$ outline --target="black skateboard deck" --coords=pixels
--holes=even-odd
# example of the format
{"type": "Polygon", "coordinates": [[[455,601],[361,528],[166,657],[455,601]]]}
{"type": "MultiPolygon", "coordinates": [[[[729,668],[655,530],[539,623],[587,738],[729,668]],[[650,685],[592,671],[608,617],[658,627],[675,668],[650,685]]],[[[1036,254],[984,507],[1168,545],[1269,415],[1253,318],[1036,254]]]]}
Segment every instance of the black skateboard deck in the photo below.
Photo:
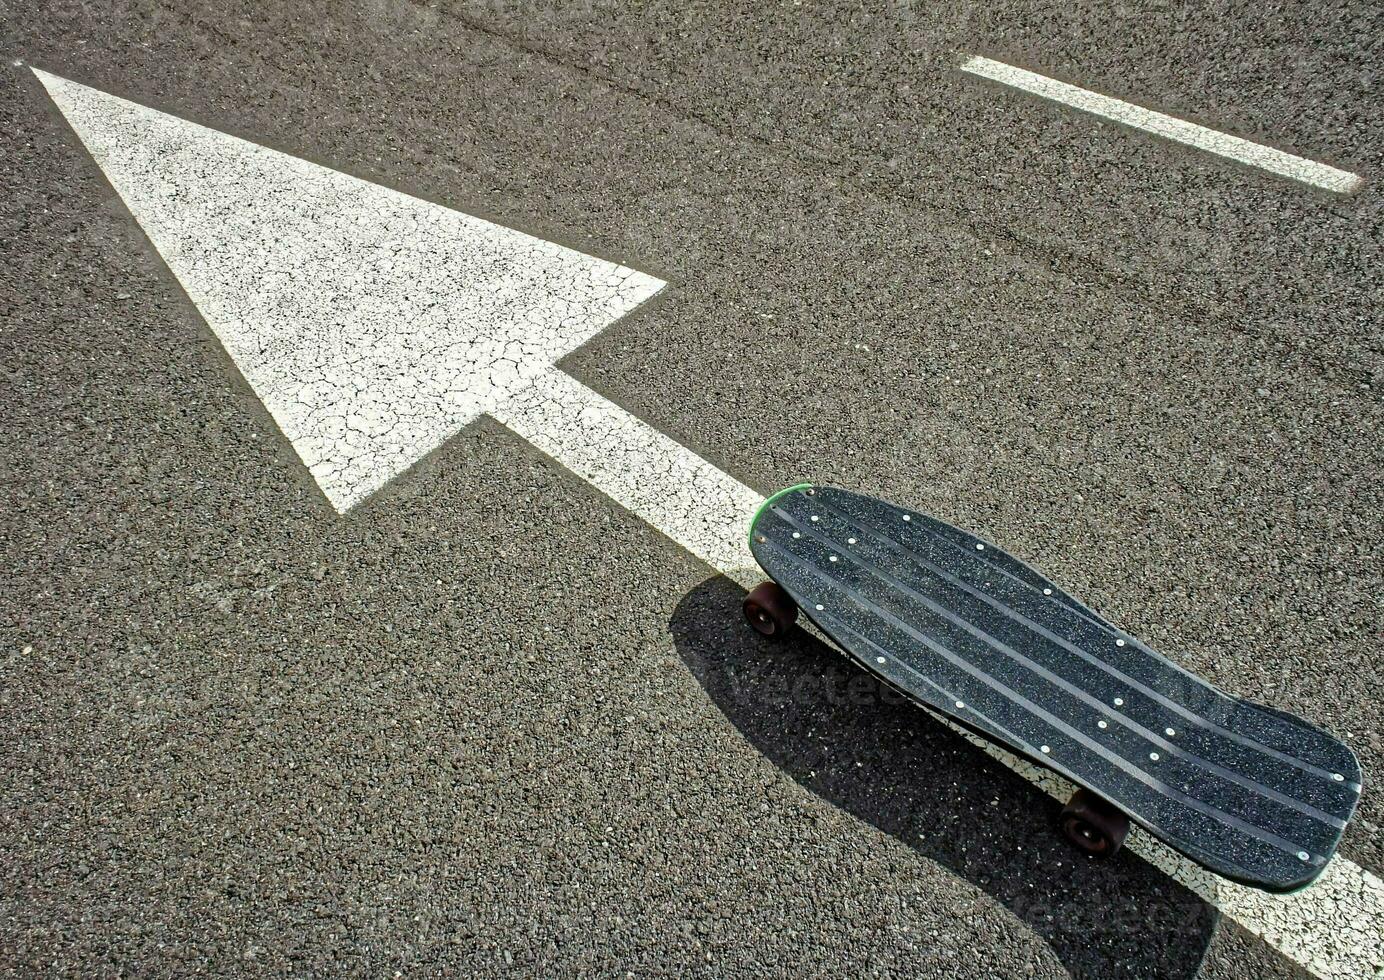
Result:
{"type": "Polygon", "coordinates": [[[1330,861],[1359,797],[1362,776],[1355,756],[1345,744],[1301,718],[1224,693],[1111,624],[1029,566],[993,545],[945,523],[884,501],[839,489],[801,485],[772,496],[752,521],[749,544],[758,563],[815,625],[854,660],[919,703],[1071,779],[1182,853],[1231,880],[1272,891],[1292,891],[1312,882],[1330,861]]]}

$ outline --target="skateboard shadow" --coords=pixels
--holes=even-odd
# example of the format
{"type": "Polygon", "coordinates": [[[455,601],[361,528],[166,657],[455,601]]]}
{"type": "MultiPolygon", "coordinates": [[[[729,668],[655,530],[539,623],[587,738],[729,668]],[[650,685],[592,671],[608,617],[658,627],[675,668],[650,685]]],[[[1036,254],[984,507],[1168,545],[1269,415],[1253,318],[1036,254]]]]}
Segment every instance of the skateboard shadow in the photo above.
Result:
{"type": "Polygon", "coordinates": [[[1215,927],[1217,911],[1190,892],[1130,853],[1100,863],[1079,853],[1055,829],[1060,803],[989,757],[804,630],[795,630],[781,642],[767,641],[746,627],[739,608],[745,591],[725,577],[715,577],[686,594],[669,624],[681,658],[725,715],[757,749],[803,788],[888,834],[986,892],[1044,939],[1073,977],[1142,976],[1165,978],[1192,977],[1197,973],[1215,927]]]}

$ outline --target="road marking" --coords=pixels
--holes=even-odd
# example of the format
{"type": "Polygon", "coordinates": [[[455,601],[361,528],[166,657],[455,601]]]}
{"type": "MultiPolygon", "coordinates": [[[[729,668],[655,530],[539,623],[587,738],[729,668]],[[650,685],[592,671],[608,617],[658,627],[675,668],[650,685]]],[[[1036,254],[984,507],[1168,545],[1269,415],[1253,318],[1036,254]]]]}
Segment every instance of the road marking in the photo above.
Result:
{"type": "Polygon", "coordinates": [[[545,373],[552,363],[649,298],[665,285],[659,279],[109,95],[36,70],[47,89],[334,506],[341,512],[360,502],[485,411],[545,373]]]}
{"type": "Polygon", "coordinates": [[[1103,95],[1020,68],[975,55],[960,66],[961,70],[1096,115],[1269,172],[1338,193],[1351,193],[1360,189],[1364,182],[1360,176],[1279,150],[1211,129],[1111,97],[1103,95]]]}
{"type": "MultiPolygon", "coordinates": [[[[662,288],[652,277],[433,205],[43,73],[37,74],[333,502],[342,510],[358,502],[479,413],[486,413],[715,568],[747,586],[761,578],[746,546],[746,524],[765,498],[552,366],[557,357],[662,288]],[[436,411],[442,422],[419,417],[436,411]]],[[[1224,881],[1136,830],[1126,845],[1302,965],[1326,978],[1372,977],[1384,970],[1384,881],[1338,856],[1314,886],[1293,896],[1273,896],[1224,881]]],[[[1072,791],[1066,781],[934,715],[949,727],[1059,800],[1072,791]]]]}
{"type": "Polygon", "coordinates": [[[742,583],[762,578],[747,545],[748,525],[763,497],[656,430],[554,368],[532,386],[516,392],[490,412],[501,423],[713,567],[736,576],[742,583]]]}

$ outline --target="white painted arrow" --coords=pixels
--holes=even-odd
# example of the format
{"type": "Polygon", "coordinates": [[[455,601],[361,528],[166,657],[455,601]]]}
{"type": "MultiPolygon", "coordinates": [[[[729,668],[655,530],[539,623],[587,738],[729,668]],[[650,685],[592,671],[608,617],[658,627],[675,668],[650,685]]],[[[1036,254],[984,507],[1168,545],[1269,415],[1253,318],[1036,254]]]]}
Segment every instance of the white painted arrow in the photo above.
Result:
{"type": "Polygon", "coordinates": [[[352,507],[475,418],[547,370],[551,364],[661,289],[665,283],[650,276],[126,101],[48,74],[38,75],[330,500],[341,510],[352,507]]]}
{"type": "MultiPolygon", "coordinates": [[[[713,566],[745,582],[755,576],[744,527],[763,497],[552,366],[557,359],[663,288],[657,279],[40,72],[43,83],[271,413],[329,499],[342,511],[356,504],[482,413],[487,413],[713,566]]],[[[1338,857],[1314,886],[1293,896],[1272,896],[1224,881],[1137,831],[1126,846],[1206,898],[1297,962],[1324,977],[1373,977],[1384,967],[1384,882],[1353,863],[1338,857]]],[[[1059,799],[1071,792],[1065,781],[936,717],[1059,799]]]]}
{"type": "Polygon", "coordinates": [[[332,503],[344,512],[487,411],[718,568],[752,566],[742,535],[724,535],[726,526],[746,523],[761,497],[553,367],[557,360],[659,291],[665,284],[655,277],[234,137],[46,73],[35,72],[332,503]]]}

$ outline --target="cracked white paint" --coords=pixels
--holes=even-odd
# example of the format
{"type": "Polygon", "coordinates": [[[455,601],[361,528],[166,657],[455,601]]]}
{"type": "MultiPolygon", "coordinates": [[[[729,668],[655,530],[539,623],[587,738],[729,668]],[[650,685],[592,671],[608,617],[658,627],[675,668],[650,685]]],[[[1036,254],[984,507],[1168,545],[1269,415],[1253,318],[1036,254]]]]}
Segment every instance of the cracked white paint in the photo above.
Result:
{"type": "Polygon", "coordinates": [[[552,363],[653,295],[665,284],[659,279],[52,76],[36,73],[331,501],[341,511],[355,505],[505,397],[544,374],[552,363]]]}
{"type": "MultiPolygon", "coordinates": [[[[659,280],[133,104],[53,76],[37,73],[335,505],[345,510],[484,411],[708,563],[748,585],[759,578],[745,541],[746,524],[763,497],[550,365],[554,360],[662,288],[659,280]]],[[[1295,895],[1275,896],[1226,882],[1135,829],[1127,846],[1322,978],[1375,977],[1384,972],[1384,881],[1339,856],[1313,886],[1295,895]]],[[[1066,781],[936,717],[1059,800],[1071,793],[1066,781]]]]}
{"type": "Polygon", "coordinates": [[[491,410],[499,421],[712,566],[729,570],[746,570],[756,567],[747,542],[748,524],[763,497],[677,443],[559,371],[554,369],[491,410]]]}

